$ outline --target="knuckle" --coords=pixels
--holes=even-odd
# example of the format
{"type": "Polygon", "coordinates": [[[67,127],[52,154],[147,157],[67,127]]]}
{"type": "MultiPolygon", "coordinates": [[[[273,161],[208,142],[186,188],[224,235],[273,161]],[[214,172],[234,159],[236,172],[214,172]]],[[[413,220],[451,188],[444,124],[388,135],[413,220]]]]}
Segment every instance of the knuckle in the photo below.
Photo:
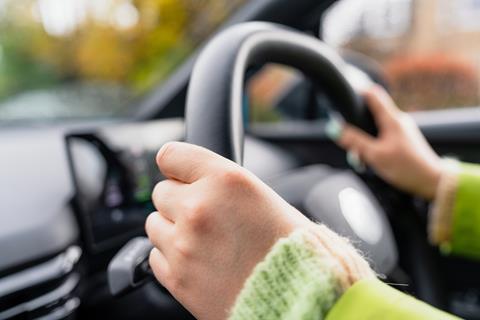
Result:
{"type": "Polygon", "coordinates": [[[199,230],[203,229],[208,225],[210,221],[209,212],[205,201],[196,201],[186,205],[187,209],[185,216],[185,220],[188,225],[195,230],[199,230]]]}
{"type": "Polygon", "coordinates": [[[250,183],[250,178],[244,171],[239,168],[230,168],[232,169],[228,169],[222,173],[221,180],[225,187],[233,187],[235,188],[248,186],[250,183]]]}
{"type": "Polygon", "coordinates": [[[152,196],[157,197],[161,196],[164,190],[164,187],[167,180],[165,180],[158,182],[154,187],[154,188],[152,192],[152,196]]]}
{"type": "Polygon", "coordinates": [[[158,202],[161,197],[162,197],[164,185],[163,180],[162,182],[158,182],[155,186],[152,192],[151,197],[153,203],[156,208],[158,203],[158,202]]]}
{"type": "Polygon", "coordinates": [[[187,242],[183,240],[178,239],[174,241],[172,245],[179,258],[182,260],[187,260],[191,258],[193,254],[193,249],[187,242]]]}
{"type": "Polygon", "coordinates": [[[154,204],[158,203],[162,200],[168,199],[175,196],[175,191],[174,186],[170,180],[165,180],[158,182],[154,187],[151,196],[152,200],[154,204]]]}
{"type": "Polygon", "coordinates": [[[378,151],[376,156],[378,161],[383,162],[387,162],[389,161],[396,156],[396,148],[392,146],[389,145],[383,148],[378,151]]]}
{"type": "Polygon", "coordinates": [[[161,268],[159,264],[158,257],[158,249],[154,248],[150,251],[150,253],[148,259],[149,260],[149,264],[154,272],[155,276],[160,283],[164,284],[166,278],[167,280],[169,276],[169,270],[164,268],[161,268]]]}
{"type": "Polygon", "coordinates": [[[181,292],[186,286],[186,284],[185,277],[181,275],[183,274],[177,270],[178,271],[172,272],[171,272],[168,278],[167,284],[166,284],[170,292],[181,292]]]}
{"type": "Polygon", "coordinates": [[[156,213],[151,213],[147,218],[145,222],[145,231],[147,235],[148,236],[150,237],[152,230],[153,226],[153,222],[152,222],[154,218],[153,215],[156,213]]]}
{"type": "Polygon", "coordinates": [[[149,264],[150,266],[154,266],[155,265],[154,250],[156,249],[152,249],[149,254],[149,264]]]}
{"type": "Polygon", "coordinates": [[[156,265],[155,254],[155,250],[157,249],[153,248],[150,250],[149,257],[149,262],[150,266],[154,266],[156,265]]]}

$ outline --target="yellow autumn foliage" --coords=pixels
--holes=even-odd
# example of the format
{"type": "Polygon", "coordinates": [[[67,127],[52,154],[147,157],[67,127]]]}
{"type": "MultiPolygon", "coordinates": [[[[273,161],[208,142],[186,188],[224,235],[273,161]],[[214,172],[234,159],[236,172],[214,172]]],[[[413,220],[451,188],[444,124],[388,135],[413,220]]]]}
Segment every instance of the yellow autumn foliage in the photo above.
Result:
{"type": "Polygon", "coordinates": [[[207,36],[244,0],[53,0],[4,0],[4,7],[9,14],[0,18],[0,42],[11,44],[10,49],[22,54],[25,58],[41,68],[53,69],[61,81],[105,81],[124,85],[139,93],[145,92],[164,78],[207,36]],[[66,9],[64,18],[58,13],[62,9],[66,9]],[[68,11],[68,6],[72,6],[73,12],[68,11]],[[64,23],[64,30],[60,29],[64,23]]]}

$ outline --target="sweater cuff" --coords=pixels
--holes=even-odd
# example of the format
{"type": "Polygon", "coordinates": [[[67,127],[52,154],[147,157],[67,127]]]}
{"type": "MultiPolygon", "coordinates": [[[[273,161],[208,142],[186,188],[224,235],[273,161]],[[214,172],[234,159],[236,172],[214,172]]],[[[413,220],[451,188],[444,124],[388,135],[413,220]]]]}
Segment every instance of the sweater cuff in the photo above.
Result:
{"type": "Polygon", "coordinates": [[[451,239],[453,215],[456,199],[456,195],[459,183],[458,178],[460,167],[458,161],[450,159],[445,159],[443,163],[443,170],[437,189],[434,202],[432,204],[429,216],[428,231],[429,239],[432,244],[441,246],[449,243],[451,239]]]}
{"type": "Polygon", "coordinates": [[[323,319],[342,293],[349,288],[354,281],[364,277],[375,276],[368,265],[349,244],[325,227],[319,226],[310,230],[301,230],[293,232],[288,238],[280,239],[273,247],[262,262],[257,265],[245,284],[237,299],[230,316],[230,320],[281,319],[323,319]],[[352,262],[352,258],[340,257],[332,255],[331,251],[336,244],[348,247],[349,254],[357,256],[360,262],[356,264],[352,262]],[[331,233],[326,234],[325,230],[331,233]]]}

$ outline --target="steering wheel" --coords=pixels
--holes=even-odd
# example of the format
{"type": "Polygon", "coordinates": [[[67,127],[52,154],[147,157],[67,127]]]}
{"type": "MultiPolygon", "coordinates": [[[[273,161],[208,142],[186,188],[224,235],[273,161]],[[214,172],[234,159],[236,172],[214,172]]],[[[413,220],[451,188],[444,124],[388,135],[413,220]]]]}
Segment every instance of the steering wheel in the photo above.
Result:
{"type": "Polygon", "coordinates": [[[190,143],[200,145],[242,165],[243,155],[243,105],[245,73],[251,67],[269,62],[291,66],[301,71],[317,85],[322,87],[345,120],[371,133],[375,133],[376,129],[371,115],[367,109],[358,90],[362,84],[351,81],[356,77],[347,77],[347,73],[351,71],[339,55],[318,39],[271,23],[253,22],[235,26],[225,30],[209,42],[197,59],[190,81],[187,98],[186,111],[186,141],[190,143]]]}
{"type": "MultiPolygon", "coordinates": [[[[186,107],[186,142],[205,147],[241,165],[243,160],[244,128],[243,107],[245,75],[249,68],[269,62],[291,66],[301,71],[315,84],[321,87],[332,101],[338,112],[345,120],[372,134],[376,134],[376,128],[372,117],[365,104],[359,91],[370,82],[367,77],[347,65],[342,58],[325,44],[317,39],[282,26],[269,23],[252,22],[233,26],[221,32],[207,44],[198,57],[190,79],[186,107]]],[[[110,262],[108,273],[111,294],[117,295],[127,292],[141,284],[149,273],[148,255],[152,246],[147,238],[141,237],[132,240],[124,246],[110,262]]],[[[318,209],[325,219],[330,214],[335,220],[339,216],[338,211],[331,212],[332,204],[337,197],[334,193],[345,187],[356,187],[374,203],[373,196],[354,175],[341,175],[336,177],[336,183],[332,189],[332,178],[327,187],[319,184],[312,193],[317,203],[328,204],[318,209]]],[[[388,269],[397,264],[397,251],[389,224],[382,209],[374,210],[377,219],[371,215],[367,218],[370,227],[376,224],[383,230],[382,237],[378,239],[377,245],[380,261],[388,269]]],[[[424,279],[425,292],[420,292],[423,299],[436,305],[434,281],[428,276],[433,268],[424,262],[417,278],[424,279]]],[[[355,216],[360,212],[356,206],[355,216]]],[[[347,202],[352,202],[354,198],[349,198],[347,202]]]]}
{"type": "MultiPolygon", "coordinates": [[[[359,77],[346,76],[352,71],[341,58],[325,44],[315,38],[299,33],[278,25],[267,23],[252,22],[238,25],[225,30],[211,40],[198,57],[190,79],[186,108],[186,142],[203,146],[242,165],[244,129],[243,105],[245,74],[249,67],[270,62],[278,63],[293,67],[301,71],[326,92],[345,120],[371,133],[375,133],[375,126],[371,115],[367,110],[359,93],[360,82],[352,82],[359,77]]],[[[147,238],[135,238],[122,248],[110,263],[108,271],[110,290],[114,296],[126,292],[142,283],[143,276],[148,274],[148,255],[152,246],[147,238]]],[[[387,222],[383,220],[378,222],[383,226],[387,222]]],[[[391,241],[389,233],[386,242],[391,241]]],[[[387,245],[386,250],[391,250],[387,245]]]]}
{"type": "MultiPolygon", "coordinates": [[[[209,149],[242,165],[244,131],[243,104],[246,75],[249,68],[270,62],[290,66],[301,71],[331,99],[335,107],[344,120],[376,136],[377,131],[373,118],[361,96],[361,90],[372,83],[366,75],[350,66],[334,51],[323,42],[315,38],[273,23],[251,22],[230,27],[219,34],[209,42],[198,57],[190,79],[186,107],[186,141],[209,149]]],[[[434,305],[441,306],[440,287],[436,284],[431,255],[425,243],[415,257],[422,260],[412,275],[415,281],[422,284],[417,289],[419,297],[434,305]]],[[[373,247],[378,254],[376,259],[388,269],[397,264],[397,250],[389,223],[381,212],[376,217],[372,216],[367,217],[371,228],[366,231],[371,233],[373,225],[380,225],[383,230],[382,239],[373,247]]],[[[371,202],[376,203],[373,194],[351,174],[345,181],[327,185],[319,185],[314,196],[318,202],[328,203],[318,210],[323,218],[327,218],[327,211],[331,210],[333,199],[337,198],[335,192],[341,188],[355,186],[370,198],[371,202]],[[334,189],[329,192],[325,189],[334,189]]],[[[340,212],[336,211],[332,214],[334,224],[340,225],[344,224],[338,216],[340,212]]],[[[354,211],[358,215],[360,208],[356,207],[354,211]]]]}

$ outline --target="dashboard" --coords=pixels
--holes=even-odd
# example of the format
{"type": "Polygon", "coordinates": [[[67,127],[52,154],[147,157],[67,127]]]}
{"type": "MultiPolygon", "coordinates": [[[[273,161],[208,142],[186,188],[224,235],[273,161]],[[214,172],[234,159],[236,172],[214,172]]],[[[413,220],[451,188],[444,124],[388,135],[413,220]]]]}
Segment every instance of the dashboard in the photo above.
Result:
{"type": "MultiPolygon", "coordinates": [[[[76,312],[80,305],[88,304],[92,291],[108,300],[109,296],[102,278],[105,274],[106,265],[111,255],[133,236],[144,233],[143,227],[146,215],[152,211],[149,194],[154,184],[162,178],[155,166],[155,154],[165,141],[182,139],[184,130],[182,120],[170,120],[140,123],[98,123],[6,128],[0,130],[0,142],[2,146],[0,163],[0,319],[21,318],[63,319],[76,312]],[[90,291],[89,287],[98,284],[101,290],[97,288],[90,291]]],[[[170,298],[162,297],[169,305],[176,303],[170,298]]]]}
{"type": "Polygon", "coordinates": [[[104,127],[97,130],[71,133],[66,136],[66,146],[70,161],[71,170],[76,192],[75,203],[89,249],[94,253],[108,249],[113,247],[137,234],[142,233],[146,216],[154,210],[150,200],[150,195],[155,184],[163,179],[155,163],[155,154],[165,142],[173,140],[181,140],[183,136],[183,122],[173,120],[139,124],[133,123],[104,127]]]}
{"type": "MultiPolygon", "coordinates": [[[[41,317],[57,313],[70,314],[82,304],[87,304],[90,298],[108,301],[112,298],[106,291],[104,280],[106,264],[114,253],[127,241],[134,236],[143,235],[146,216],[154,210],[149,196],[156,183],[164,179],[155,162],[155,155],[164,143],[174,140],[182,140],[184,135],[184,123],[182,119],[166,119],[143,122],[102,122],[30,127],[3,128],[0,132],[1,155],[0,160],[0,250],[0,319],[35,315],[41,317]],[[104,298],[85,296],[84,292],[94,285],[99,281],[101,290],[92,289],[104,298]]],[[[298,161],[287,152],[270,144],[247,137],[245,148],[247,154],[244,163],[251,171],[264,178],[275,176],[298,166],[298,161]]],[[[177,314],[181,309],[175,301],[152,288],[156,297],[152,303],[154,308],[163,303],[158,312],[164,314],[169,307],[177,314]]],[[[103,310],[110,310],[96,300],[94,304],[103,310]]],[[[114,309],[121,310],[116,301],[114,309]]]]}
{"type": "MultiPolygon", "coordinates": [[[[150,197],[155,184],[164,179],[155,162],[156,154],[163,144],[169,141],[178,141],[183,139],[184,127],[182,120],[160,120],[144,123],[130,123],[111,125],[94,130],[74,131],[66,135],[66,146],[75,192],[74,203],[87,245],[94,254],[115,247],[136,235],[143,234],[145,218],[154,210],[150,197]]],[[[270,145],[251,138],[246,138],[246,148],[245,166],[262,178],[266,179],[297,166],[297,162],[290,154],[270,145]]]]}
{"type": "MultiPolygon", "coordinates": [[[[78,307],[80,299],[85,306],[91,297],[94,305],[106,312],[115,309],[122,318],[121,299],[112,303],[112,308],[97,301],[112,301],[101,279],[109,259],[129,238],[143,234],[145,217],[154,210],[150,201],[150,193],[156,183],[164,178],[159,171],[155,162],[155,155],[162,145],[168,141],[184,139],[184,123],[182,119],[166,119],[144,122],[117,122],[23,128],[3,128],[0,132],[1,155],[0,160],[0,248],[0,319],[25,314],[42,296],[42,315],[62,307],[65,313],[78,307]],[[96,296],[90,297],[83,292],[98,292],[96,296]]],[[[319,131],[308,131],[312,136],[307,136],[294,127],[285,124],[281,129],[288,131],[285,140],[277,131],[271,138],[269,130],[255,132],[257,136],[265,135],[262,140],[246,137],[244,165],[293,205],[309,216],[328,223],[327,217],[338,226],[339,209],[329,204],[336,198],[336,194],[347,186],[353,186],[367,196],[378,210],[382,210],[360,180],[338,164],[337,169],[317,163],[333,163],[330,158],[344,155],[327,146],[319,131]]],[[[453,143],[438,144],[441,139],[433,129],[443,134],[447,131],[449,140],[457,130],[471,137],[470,127],[463,122],[455,129],[444,130],[436,123],[428,123],[417,117],[417,121],[439,152],[444,148],[451,153],[462,147],[458,154],[467,156],[471,150],[479,150],[453,143]]],[[[139,294],[139,306],[149,305],[165,314],[165,305],[159,307],[160,302],[171,306],[171,298],[167,298],[152,284],[139,294]],[[143,294],[150,297],[151,301],[146,303],[143,294]]],[[[434,257],[435,268],[447,274],[460,269],[464,275],[476,273],[476,265],[434,257]]],[[[463,304],[458,310],[468,310],[463,305],[467,300],[464,287],[477,287],[471,281],[471,277],[465,276],[465,282],[454,281],[459,287],[448,288],[454,295],[451,301],[463,304]]],[[[420,240],[407,245],[411,236],[401,241],[400,253],[403,257],[420,248],[420,240]]],[[[404,209],[397,200],[385,199],[380,203],[387,212],[404,209]],[[394,205],[390,210],[384,203],[394,205]]],[[[383,264],[390,268],[394,261],[391,255],[378,251],[378,257],[390,258],[383,264]]],[[[411,276],[418,272],[418,279],[429,278],[420,270],[416,271],[406,266],[411,276]]],[[[424,243],[422,251],[412,255],[416,260],[430,250],[424,243]]],[[[390,196],[382,186],[374,195],[390,196]]],[[[349,196],[346,202],[363,202],[349,196]]],[[[477,124],[472,122],[471,130],[477,130],[477,124]]],[[[467,137],[459,136],[460,141],[468,142],[467,137]]],[[[99,314],[99,309],[91,309],[92,314],[99,314]]],[[[350,228],[343,220],[341,228],[350,228]]],[[[402,226],[398,220],[393,226],[402,226]]],[[[474,162],[477,158],[464,158],[474,162]]],[[[136,316],[143,310],[135,310],[136,316]]]]}
{"type": "MultiPolygon", "coordinates": [[[[150,200],[150,194],[155,184],[163,179],[155,162],[155,155],[165,142],[184,139],[184,123],[182,119],[166,119],[144,122],[116,122],[24,128],[4,128],[0,133],[2,152],[0,159],[0,174],[2,178],[0,185],[0,213],[0,251],[3,257],[0,261],[0,274],[8,274],[13,268],[56,254],[73,243],[80,241],[88,253],[94,254],[116,249],[132,237],[143,233],[145,217],[154,210],[150,200]]],[[[244,165],[260,177],[265,179],[298,166],[298,161],[289,153],[270,144],[247,137],[245,147],[246,153],[244,165]]]]}

